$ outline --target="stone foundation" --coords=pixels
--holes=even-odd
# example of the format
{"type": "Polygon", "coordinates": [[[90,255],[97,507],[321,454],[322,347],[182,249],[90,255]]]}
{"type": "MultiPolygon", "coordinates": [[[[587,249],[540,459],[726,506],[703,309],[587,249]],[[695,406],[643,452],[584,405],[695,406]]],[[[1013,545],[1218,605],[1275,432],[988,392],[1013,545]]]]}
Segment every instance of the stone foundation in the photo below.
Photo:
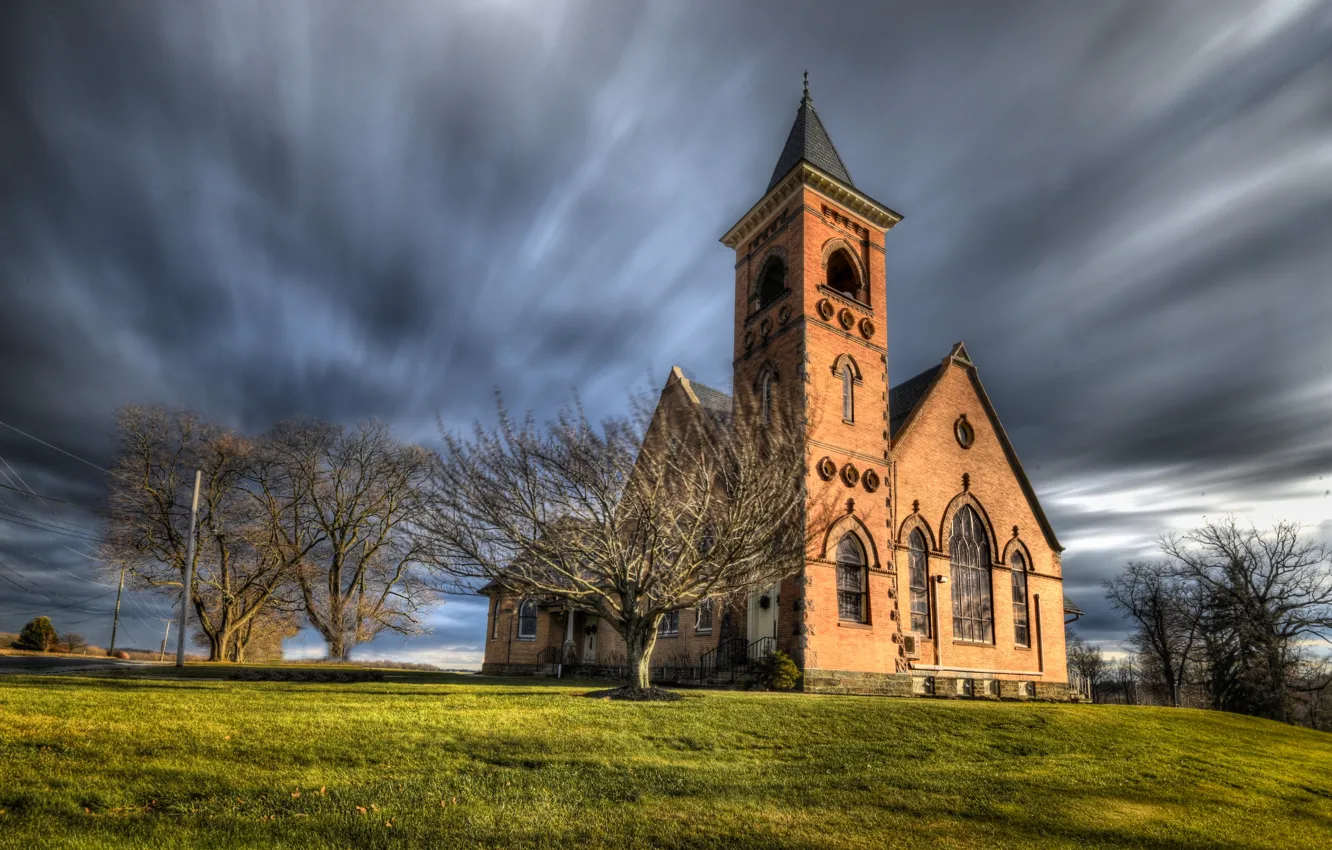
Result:
{"type": "Polygon", "coordinates": [[[908,697],[912,696],[951,699],[1023,700],[1070,701],[1071,695],[1068,684],[1009,680],[951,675],[891,674],[849,671],[811,669],[804,671],[802,690],[807,693],[826,694],[870,695],[908,697]]]}
{"type": "Polygon", "coordinates": [[[892,674],[865,672],[808,669],[803,672],[803,691],[807,693],[832,694],[850,694],[896,696],[912,696],[911,679],[910,674],[892,674]]]}

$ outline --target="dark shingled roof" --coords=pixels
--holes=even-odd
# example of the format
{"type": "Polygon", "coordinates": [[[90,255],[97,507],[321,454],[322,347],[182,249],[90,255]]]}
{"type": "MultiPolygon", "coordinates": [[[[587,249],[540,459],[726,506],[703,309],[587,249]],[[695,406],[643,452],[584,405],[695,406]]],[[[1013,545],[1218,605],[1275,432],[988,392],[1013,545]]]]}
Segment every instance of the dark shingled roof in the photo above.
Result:
{"type": "Polygon", "coordinates": [[[895,437],[903,424],[922,399],[942,365],[936,365],[911,378],[895,387],[890,388],[889,399],[890,437],[895,437]]]}
{"type": "Polygon", "coordinates": [[[698,382],[690,381],[690,385],[699,401],[701,407],[714,419],[723,423],[729,423],[732,416],[732,398],[728,395],[698,382]]]}
{"type": "Polygon", "coordinates": [[[771,191],[777,183],[801,161],[806,161],[849,186],[855,187],[846,168],[813,106],[806,79],[805,90],[796,117],[766,191],[771,191]]]}
{"type": "MultiPolygon", "coordinates": [[[[894,436],[911,412],[919,403],[942,365],[936,365],[890,389],[890,434],[894,436]]],[[[690,386],[704,411],[717,421],[727,423],[731,422],[733,402],[731,396],[695,381],[690,380],[690,386]]]]}
{"type": "Polygon", "coordinates": [[[1064,608],[1064,613],[1080,616],[1084,615],[1084,613],[1067,595],[1063,596],[1064,608]]]}

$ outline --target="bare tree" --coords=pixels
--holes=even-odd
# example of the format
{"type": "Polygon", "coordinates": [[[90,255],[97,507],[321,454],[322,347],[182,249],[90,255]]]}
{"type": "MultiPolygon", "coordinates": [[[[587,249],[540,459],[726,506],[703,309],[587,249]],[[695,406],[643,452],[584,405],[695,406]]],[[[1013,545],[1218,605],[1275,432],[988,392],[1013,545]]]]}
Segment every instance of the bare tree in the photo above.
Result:
{"type": "Polygon", "coordinates": [[[1316,729],[1326,731],[1332,729],[1332,658],[1325,656],[1311,656],[1301,660],[1297,668],[1291,688],[1298,716],[1295,721],[1316,729]]]}
{"type": "Polygon", "coordinates": [[[1128,642],[1140,653],[1151,658],[1149,669],[1158,676],[1163,698],[1171,705],[1180,706],[1180,695],[1186,679],[1188,662],[1199,640],[1198,632],[1202,609],[1198,595],[1190,583],[1180,578],[1168,564],[1134,562],[1129,564],[1122,574],[1104,583],[1107,597],[1113,606],[1128,614],[1137,626],[1128,642]]]}
{"type": "Polygon", "coordinates": [[[1140,671],[1132,656],[1118,660],[1112,667],[1112,677],[1117,689],[1121,693],[1124,704],[1133,705],[1138,705],[1140,701],[1139,690],[1139,683],[1140,671]]]}
{"type": "MultiPolygon", "coordinates": [[[[301,609],[280,605],[266,606],[258,615],[247,620],[244,625],[234,630],[228,644],[224,649],[223,660],[237,663],[274,660],[282,657],[282,641],[299,633],[302,620],[301,609]]],[[[202,632],[196,632],[191,639],[193,645],[205,648],[209,646],[208,636],[202,632]]]]}
{"type": "Polygon", "coordinates": [[[1283,721],[1287,719],[1287,689],[1296,663],[1298,642],[1332,637],[1332,572],[1328,566],[1328,553],[1324,546],[1302,538],[1298,524],[1281,522],[1267,532],[1241,527],[1232,519],[1209,523],[1186,535],[1166,537],[1161,545],[1177,577],[1195,584],[1206,597],[1207,616],[1204,621],[1210,664],[1227,664],[1236,670],[1234,680],[1242,690],[1233,707],[1283,721]]]}
{"type": "Polygon", "coordinates": [[[1075,631],[1070,629],[1066,639],[1066,656],[1070,671],[1088,683],[1091,698],[1093,702],[1099,701],[1101,685],[1105,678],[1108,667],[1100,647],[1089,645],[1075,631]]]}
{"type": "Polygon", "coordinates": [[[284,469],[285,484],[276,490],[269,505],[277,519],[272,545],[300,563],[295,576],[308,620],[324,637],[332,657],[346,659],[355,646],[386,630],[410,635],[421,631],[420,609],[437,597],[421,575],[423,539],[411,531],[421,515],[433,457],[422,448],[397,442],[384,424],[370,421],[349,428],[324,422],[296,422],[277,427],[266,439],[276,465],[284,469]]]}
{"type": "Polygon", "coordinates": [[[491,581],[511,592],[563,600],[571,608],[597,614],[625,640],[630,688],[649,688],[649,662],[662,615],[709,599],[729,599],[792,574],[803,562],[809,531],[817,521],[806,514],[807,462],[799,425],[775,420],[764,429],[664,403],[650,417],[639,399],[637,415],[608,418],[595,427],[577,404],[546,425],[511,418],[500,403],[498,425],[488,429],[477,422],[469,438],[445,431],[425,530],[446,586],[463,591],[491,581]]]}
{"type": "Polygon", "coordinates": [[[168,411],[159,407],[129,406],[118,412],[118,451],[109,477],[108,514],[103,552],[107,563],[126,565],[134,586],[168,592],[183,585],[194,471],[203,470],[190,601],[194,620],[207,639],[210,660],[225,660],[235,632],[266,609],[290,580],[292,564],[263,544],[273,535],[256,493],[264,490],[262,467],[256,467],[257,448],[254,442],[184,411],[168,411]]]}

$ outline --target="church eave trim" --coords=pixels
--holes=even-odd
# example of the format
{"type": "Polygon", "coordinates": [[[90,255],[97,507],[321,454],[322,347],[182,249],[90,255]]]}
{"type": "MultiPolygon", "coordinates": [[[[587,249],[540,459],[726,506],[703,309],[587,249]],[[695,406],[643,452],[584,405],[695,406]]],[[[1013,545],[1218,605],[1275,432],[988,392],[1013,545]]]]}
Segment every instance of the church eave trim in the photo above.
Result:
{"type": "Polygon", "coordinates": [[[901,215],[824,172],[803,159],[749,210],[741,218],[719,241],[733,250],[753,236],[799,187],[808,186],[886,231],[903,219],[901,215]]]}

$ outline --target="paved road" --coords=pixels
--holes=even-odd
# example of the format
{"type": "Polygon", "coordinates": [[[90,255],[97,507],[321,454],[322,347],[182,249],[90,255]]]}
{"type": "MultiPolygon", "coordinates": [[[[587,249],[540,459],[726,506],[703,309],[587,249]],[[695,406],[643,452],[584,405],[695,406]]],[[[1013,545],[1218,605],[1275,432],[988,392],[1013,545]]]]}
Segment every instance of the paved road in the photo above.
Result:
{"type": "Polygon", "coordinates": [[[28,674],[37,674],[113,668],[134,665],[138,662],[98,657],[0,655],[0,675],[17,673],[28,674]]]}

